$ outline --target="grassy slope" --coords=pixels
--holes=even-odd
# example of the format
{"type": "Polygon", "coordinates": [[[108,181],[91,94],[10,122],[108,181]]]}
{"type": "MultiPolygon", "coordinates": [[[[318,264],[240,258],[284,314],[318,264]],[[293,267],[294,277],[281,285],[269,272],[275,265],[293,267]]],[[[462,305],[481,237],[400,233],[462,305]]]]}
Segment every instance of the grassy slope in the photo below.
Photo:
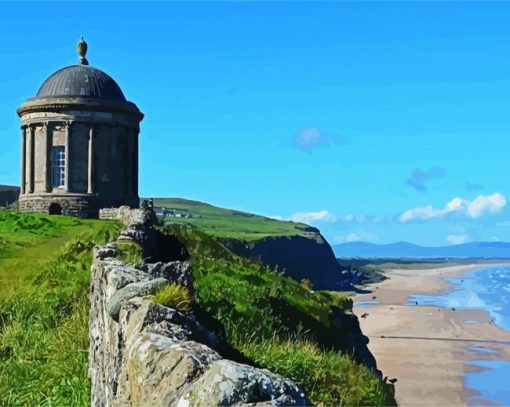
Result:
{"type": "Polygon", "coordinates": [[[13,290],[17,282],[52,259],[68,240],[81,235],[94,235],[105,227],[105,222],[90,220],[86,221],[68,217],[51,217],[38,214],[24,214],[7,211],[0,211],[0,293],[13,290]]]}
{"type": "Polygon", "coordinates": [[[291,236],[298,235],[313,238],[315,238],[316,233],[312,231],[309,226],[301,223],[274,220],[269,218],[238,211],[220,208],[204,203],[176,198],[155,198],[154,205],[158,207],[172,208],[189,211],[189,213],[196,215],[200,215],[200,218],[167,218],[168,223],[183,224],[191,224],[197,226],[207,233],[217,237],[223,237],[249,241],[257,240],[269,236],[291,236]]]}
{"type": "Polygon", "coordinates": [[[376,377],[363,365],[358,364],[345,352],[348,347],[344,340],[347,333],[333,323],[332,317],[334,309],[351,310],[352,302],[345,293],[322,291],[314,292],[253,260],[239,257],[231,253],[214,238],[196,228],[177,225],[168,225],[162,230],[177,237],[190,249],[194,270],[197,304],[195,310],[200,321],[218,333],[232,347],[253,363],[282,374],[290,378],[303,388],[313,403],[321,405],[390,405],[395,404],[392,387],[385,384],[376,377]]]}
{"type": "Polygon", "coordinates": [[[80,220],[71,218],[9,212],[0,212],[0,405],[90,405],[90,387],[87,375],[88,351],[88,296],[90,276],[91,249],[95,243],[103,243],[110,240],[118,234],[121,226],[115,222],[80,220]]]}

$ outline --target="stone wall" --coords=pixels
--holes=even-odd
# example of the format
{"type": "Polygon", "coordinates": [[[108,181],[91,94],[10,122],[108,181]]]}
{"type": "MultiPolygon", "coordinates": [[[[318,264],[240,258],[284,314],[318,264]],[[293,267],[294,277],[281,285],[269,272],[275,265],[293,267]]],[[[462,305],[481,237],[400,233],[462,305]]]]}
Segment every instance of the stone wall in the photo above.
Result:
{"type": "Polygon", "coordinates": [[[155,303],[151,294],[164,284],[176,283],[193,292],[193,280],[190,262],[181,260],[133,265],[128,265],[119,260],[121,242],[134,241],[146,251],[154,250],[150,247],[156,240],[152,213],[126,208],[120,208],[115,211],[108,209],[102,210],[103,217],[120,219],[127,227],[117,241],[94,249],[90,298],[90,348],[89,373],[92,385],[92,406],[203,406],[251,404],[278,405],[308,405],[305,395],[291,381],[273,373],[225,359],[215,350],[220,344],[218,338],[199,323],[192,312],[183,312],[155,303]]]}
{"type": "Polygon", "coordinates": [[[117,220],[118,218],[119,208],[103,208],[99,210],[99,219],[106,220],[117,220]]]}

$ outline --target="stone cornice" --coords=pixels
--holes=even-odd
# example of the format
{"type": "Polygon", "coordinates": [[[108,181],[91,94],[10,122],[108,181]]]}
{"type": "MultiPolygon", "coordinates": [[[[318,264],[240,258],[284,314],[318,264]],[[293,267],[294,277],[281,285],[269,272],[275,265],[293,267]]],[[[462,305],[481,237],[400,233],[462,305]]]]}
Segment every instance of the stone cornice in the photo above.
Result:
{"type": "Polygon", "coordinates": [[[144,115],[133,102],[122,102],[122,103],[99,99],[75,97],[68,98],[63,96],[62,98],[37,98],[26,100],[17,111],[18,116],[21,117],[25,114],[39,112],[54,112],[77,111],[105,112],[114,113],[120,113],[134,116],[140,121],[143,119],[144,115]]]}

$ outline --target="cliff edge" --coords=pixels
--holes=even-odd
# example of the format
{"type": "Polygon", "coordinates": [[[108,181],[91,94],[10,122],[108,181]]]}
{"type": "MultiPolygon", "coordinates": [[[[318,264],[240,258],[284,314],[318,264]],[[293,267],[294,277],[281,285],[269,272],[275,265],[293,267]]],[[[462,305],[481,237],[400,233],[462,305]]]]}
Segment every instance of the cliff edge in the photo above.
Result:
{"type": "Polygon", "coordinates": [[[297,222],[279,220],[244,212],[216,207],[205,203],[177,198],[156,198],[153,204],[157,206],[158,217],[166,224],[190,225],[218,239],[229,249],[237,255],[258,260],[262,263],[283,272],[288,276],[299,282],[303,279],[311,280],[315,289],[322,290],[347,290],[351,289],[350,275],[342,270],[336,259],[332,248],[317,228],[297,222]]]}

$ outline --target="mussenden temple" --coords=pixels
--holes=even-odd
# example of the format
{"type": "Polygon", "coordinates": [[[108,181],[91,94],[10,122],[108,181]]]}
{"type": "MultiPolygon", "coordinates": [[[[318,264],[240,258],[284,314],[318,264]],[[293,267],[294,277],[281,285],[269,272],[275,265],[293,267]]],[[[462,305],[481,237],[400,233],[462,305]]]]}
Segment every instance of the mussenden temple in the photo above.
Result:
{"type": "Polygon", "coordinates": [[[79,64],[62,68],[53,74],[42,84],[35,97],[29,99],[16,111],[21,120],[22,143],[21,190],[18,207],[22,211],[34,211],[52,214],[65,214],[90,218],[98,217],[99,208],[126,206],[139,207],[138,186],[138,147],[139,125],[144,116],[134,103],[127,101],[118,84],[106,73],[89,65],[86,57],[87,43],[82,39],[78,44],[79,64]]]}

